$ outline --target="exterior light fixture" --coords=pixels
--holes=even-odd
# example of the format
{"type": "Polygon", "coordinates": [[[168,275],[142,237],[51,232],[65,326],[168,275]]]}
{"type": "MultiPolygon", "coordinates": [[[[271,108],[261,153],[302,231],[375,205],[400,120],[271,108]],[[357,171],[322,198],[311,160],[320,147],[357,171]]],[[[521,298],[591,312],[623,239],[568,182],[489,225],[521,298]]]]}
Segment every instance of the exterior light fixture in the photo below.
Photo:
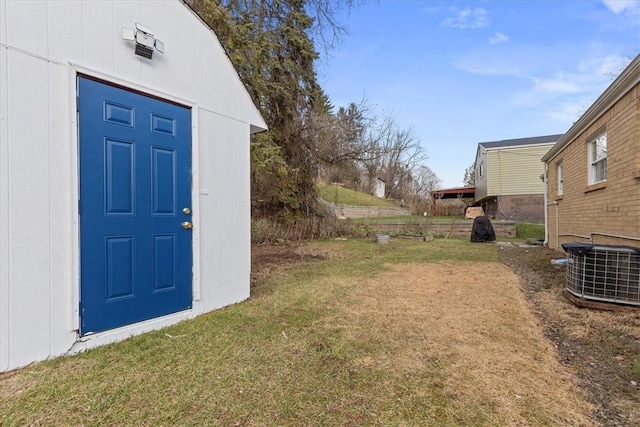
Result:
{"type": "Polygon", "coordinates": [[[138,23],[135,24],[136,29],[124,28],[122,30],[122,36],[124,40],[135,41],[135,54],[144,57],[148,59],[152,59],[153,52],[156,50],[161,53],[164,53],[164,43],[159,40],[155,39],[153,30],[138,23]]]}

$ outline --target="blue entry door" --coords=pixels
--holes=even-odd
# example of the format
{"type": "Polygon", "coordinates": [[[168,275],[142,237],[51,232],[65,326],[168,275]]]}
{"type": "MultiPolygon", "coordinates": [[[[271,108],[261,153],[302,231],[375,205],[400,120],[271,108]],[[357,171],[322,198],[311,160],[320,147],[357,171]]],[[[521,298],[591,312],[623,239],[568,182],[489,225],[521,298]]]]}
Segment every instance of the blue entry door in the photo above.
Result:
{"type": "Polygon", "coordinates": [[[102,331],[188,309],[192,303],[191,169],[191,109],[86,78],[78,77],[80,176],[80,203],[81,335],[102,331]]]}

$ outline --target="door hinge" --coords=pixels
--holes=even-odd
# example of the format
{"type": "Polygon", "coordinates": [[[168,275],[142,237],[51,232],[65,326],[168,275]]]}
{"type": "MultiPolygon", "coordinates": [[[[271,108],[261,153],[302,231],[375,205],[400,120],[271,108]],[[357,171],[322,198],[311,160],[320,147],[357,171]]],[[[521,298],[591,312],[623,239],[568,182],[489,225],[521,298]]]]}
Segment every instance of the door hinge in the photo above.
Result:
{"type": "Polygon", "coordinates": [[[80,99],[78,95],[76,98],[76,111],[79,112],[80,108],[80,99]]]}
{"type": "Polygon", "coordinates": [[[81,215],[81,210],[82,212],[81,205],[81,200],[78,200],[78,215],[81,215]]]}

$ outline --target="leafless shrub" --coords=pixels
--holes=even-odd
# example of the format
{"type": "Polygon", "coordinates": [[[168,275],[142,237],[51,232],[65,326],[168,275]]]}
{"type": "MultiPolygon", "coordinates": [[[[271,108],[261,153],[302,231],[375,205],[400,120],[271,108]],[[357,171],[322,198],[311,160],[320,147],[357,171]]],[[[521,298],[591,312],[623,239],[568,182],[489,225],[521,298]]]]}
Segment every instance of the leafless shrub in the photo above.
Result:
{"type": "Polygon", "coordinates": [[[251,239],[252,243],[273,243],[291,241],[301,241],[344,237],[361,237],[367,234],[366,230],[358,226],[348,219],[344,220],[335,218],[311,217],[301,217],[294,220],[286,222],[282,222],[272,218],[264,218],[252,220],[252,226],[251,239]]]}

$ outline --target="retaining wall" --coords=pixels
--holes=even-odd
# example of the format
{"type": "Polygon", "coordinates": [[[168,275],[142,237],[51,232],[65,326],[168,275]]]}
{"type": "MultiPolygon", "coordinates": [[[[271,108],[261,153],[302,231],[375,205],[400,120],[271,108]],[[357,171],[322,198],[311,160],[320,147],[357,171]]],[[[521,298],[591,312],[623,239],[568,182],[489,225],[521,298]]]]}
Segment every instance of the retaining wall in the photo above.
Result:
{"type": "MultiPolygon", "coordinates": [[[[370,224],[370,227],[373,232],[378,232],[399,235],[407,234],[408,235],[424,234],[443,235],[449,237],[462,238],[466,237],[470,238],[473,224],[473,220],[458,220],[460,221],[426,223],[394,222],[370,224]]],[[[516,237],[515,221],[503,221],[493,220],[492,223],[497,238],[516,237]]]]}
{"type": "Polygon", "coordinates": [[[330,205],[337,218],[351,218],[374,217],[403,216],[411,216],[410,212],[407,210],[399,207],[361,206],[335,205],[330,205]]]}

